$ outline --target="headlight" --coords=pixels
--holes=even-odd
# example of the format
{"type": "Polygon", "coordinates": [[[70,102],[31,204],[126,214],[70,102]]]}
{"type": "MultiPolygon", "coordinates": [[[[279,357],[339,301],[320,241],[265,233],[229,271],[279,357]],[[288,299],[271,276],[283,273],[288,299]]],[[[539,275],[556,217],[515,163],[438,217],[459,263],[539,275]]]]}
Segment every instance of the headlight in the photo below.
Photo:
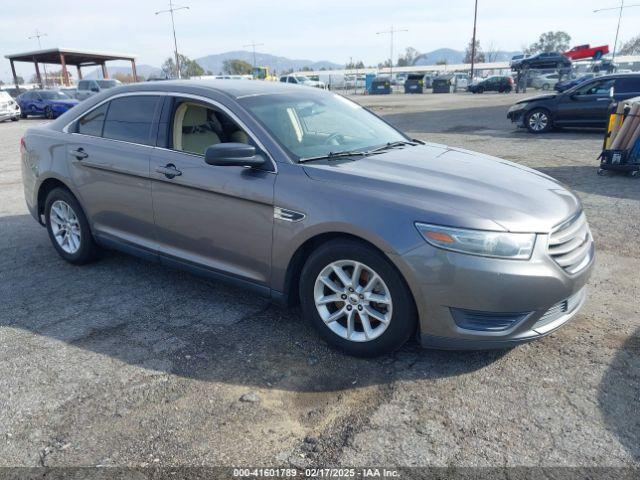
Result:
{"type": "Polygon", "coordinates": [[[528,104],[526,103],[519,103],[521,104],[516,104],[511,107],[510,107],[509,111],[517,111],[525,109],[528,104]]]}
{"type": "Polygon", "coordinates": [[[522,260],[526,260],[530,258],[534,247],[536,234],[499,232],[463,229],[439,226],[421,223],[415,223],[416,227],[422,236],[429,244],[442,249],[474,255],[503,258],[522,260]]]}

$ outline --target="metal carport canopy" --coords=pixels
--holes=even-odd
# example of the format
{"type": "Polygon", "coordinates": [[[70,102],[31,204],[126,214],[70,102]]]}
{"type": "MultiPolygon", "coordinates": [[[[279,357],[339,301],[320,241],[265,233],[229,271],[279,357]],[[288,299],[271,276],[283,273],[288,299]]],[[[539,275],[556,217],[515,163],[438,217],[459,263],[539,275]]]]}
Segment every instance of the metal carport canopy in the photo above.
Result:
{"type": "Polygon", "coordinates": [[[123,60],[131,62],[133,76],[137,81],[137,76],[135,64],[136,55],[108,52],[101,52],[61,48],[52,48],[8,55],[4,56],[10,61],[15,82],[17,87],[17,77],[14,66],[14,62],[31,62],[35,64],[36,74],[40,78],[38,63],[62,65],[64,81],[66,85],[70,84],[66,65],[73,65],[77,67],[79,78],[82,78],[80,68],[83,66],[102,65],[103,77],[108,78],[108,73],[105,65],[106,61],[123,60]]]}

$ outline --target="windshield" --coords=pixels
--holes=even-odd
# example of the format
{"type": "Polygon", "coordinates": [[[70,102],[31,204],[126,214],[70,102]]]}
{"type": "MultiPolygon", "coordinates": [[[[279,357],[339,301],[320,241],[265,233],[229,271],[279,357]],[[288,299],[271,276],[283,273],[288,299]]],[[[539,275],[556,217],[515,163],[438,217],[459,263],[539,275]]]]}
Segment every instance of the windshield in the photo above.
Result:
{"type": "Polygon", "coordinates": [[[250,96],[239,100],[242,105],[247,108],[289,153],[298,160],[355,150],[366,150],[389,143],[408,140],[403,135],[374,115],[355,103],[339,95],[322,93],[292,92],[284,94],[250,96]]]}
{"type": "Polygon", "coordinates": [[[68,100],[71,98],[70,97],[63,93],[58,91],[43,91],[39,92],[39,94],[43,99],[48,100],[68,100]]]}
{"type": "Polygon", "coordinates": [[[97,82],[101,89],[105,89],[112,88],[118,85],[118,82],[115,80],[97,80],[97,82]]]}
{"type": "Polygon", "coordinates": [[[294,78],[296,79],[298,83],[307,83],[311,82],[311,79],[305,76],[295,76],[294,78]]]}

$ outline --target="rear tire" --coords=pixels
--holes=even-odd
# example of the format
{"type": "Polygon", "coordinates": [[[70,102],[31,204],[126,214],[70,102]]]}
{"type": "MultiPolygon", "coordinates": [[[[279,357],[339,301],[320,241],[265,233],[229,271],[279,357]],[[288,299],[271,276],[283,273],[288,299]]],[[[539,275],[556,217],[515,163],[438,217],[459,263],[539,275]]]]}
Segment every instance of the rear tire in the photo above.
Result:
{"type": "Polygon", "coordinates": [[[47,106],[46,108],[45,106],[44,114],[45,118],[49,119],[53,119],[54,117],[53,111],[52,111],[51,107],[47,106]]]}
{"type": "Polygon", "coordinates": [[[50,239],[54,247],[60,256],[69,263],[80,265],[88,263],[95,259],[98,253],[98,248],[94,241],[88,222],[80,205],[74,196],[67,190],[63,188],[54,188],[47,196],[45,203],[45,222],[50,239]]]}
{"type": "Polygon", "coordinates": [[[341,239],[327,242],[313,252],[306,262],[301,273],[300,288],[301,309],[304,315],[328,344],[350,355],[362,357],[373,357],[394,351],[401,347],[416,330],[417,316],[413,298],[404,279],[387,257],[372,247],[354,240],[341,239]],[[342,272],[343,282],[338,275],[337,271],[342,272]],[[353,273],[357,267],[359,273],[353,273]]]}
{"type": "Polygon", "coordinates": [[[553,127],[550,114],[548,110],[541,108],[537,108],[528,112],[525,116],[524,123],[529,132],[536,134],[546,133],[550,131],[553,127]]]}

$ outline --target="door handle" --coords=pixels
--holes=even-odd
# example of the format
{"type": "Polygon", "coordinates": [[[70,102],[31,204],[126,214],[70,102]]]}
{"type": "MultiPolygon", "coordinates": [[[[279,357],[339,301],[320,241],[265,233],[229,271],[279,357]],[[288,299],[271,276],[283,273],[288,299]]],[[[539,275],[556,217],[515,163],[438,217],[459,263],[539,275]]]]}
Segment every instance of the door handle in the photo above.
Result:
{"type": "Polygon", "coordinates": [[[80,148],[71,151],[70,153],[74,156],[79,160],[81,160],[85,159],[89,156],[84,150],[81,146],[80,148]]]}
{"type": "Polygon", "coordinates": [[[164,166],[160,166],[155,169],[156,172],[164,175],[168,178],[171,179],[177,176],[178,176],[182,175],[182,172],[176,168],[174,164],[168,163],[170,164],[168,164],[164,166]]]}

